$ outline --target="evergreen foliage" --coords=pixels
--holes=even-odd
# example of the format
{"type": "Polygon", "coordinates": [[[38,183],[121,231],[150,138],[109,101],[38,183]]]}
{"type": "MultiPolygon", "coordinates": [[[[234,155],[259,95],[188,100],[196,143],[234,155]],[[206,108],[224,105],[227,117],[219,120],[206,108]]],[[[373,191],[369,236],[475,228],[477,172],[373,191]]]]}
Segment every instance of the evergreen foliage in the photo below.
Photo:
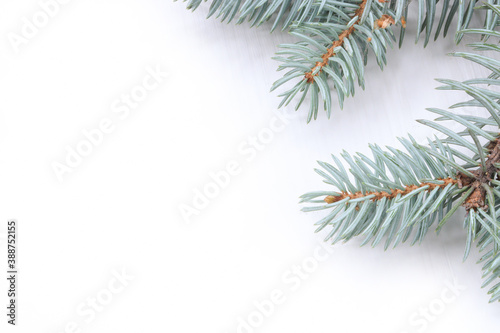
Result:
{"type": "MultiPolygon", "coordinates": [[[[419,144],[411,137],[399,139],[406,151],[388,147],[384,149],[376,145],[370,146],[373,158],[360,154],[352,156],[346,152],[341,155],[349,167],[350,176],[339,159],[333,155],[334,164],[319,162],[321,169],[316,170],[326,183],[334,186],[336,190],[311,192],[301,196],[302,202],[313,203],[312,207],[305,207],[303,211],[327,210],[328,214],[317,223],[317,232],[324,229],[331,230],[325,240],[330,242],[345,241],[357,236],[365,237],[362,244],[370,243],[375,246],[384,240],[384,249],[409,241],[412,245],[421,242],[431,227],[436,223],[437,233],[461,205],[466,211],[463,225],[467,233],[464,258],[466,259],[474,242],[483,254],[479,262],[483,264],[483,287],[490,285],[491,302],[500,300],[500,181],[499,173],[500,163],[500,79],[500,61],[475,53],[455,52],[452,56],[464,58],[482,65],[490,71],[489,77],[466,80],[462,82],[446,79],[438,79],[444,85],[438,89],[463,91],[473,99],[453,105],[451,109],[465,109],[469,107],[481,107],[488,111],[490,117],[479,117],[453,113],[448,110],[427,109],[439,116],[435,121],[418,120],[441,133],[445,138],[428,139],[427,145],[419,144]],[[463,125],[464,129],[456,133],[444,125],[442,121],[453,121],[463,125]]],[[[460,32],[482,34],[482,41],[469,46],[475,51],[500,51],[498,44],[499,32],[483,29],[467,29],[460,32]]],[[[488,6],[492,10],[500,14],[500,6],[488,6]]]]}
{"type": "MultiPolygon", "coordinates": [[[[444,85],[437,89],[463,91],[472,99],[452,105],[450,109],[482,108],[488,111],[489,117],[472,116],[434,108],[427,110],[439,116],[435,121],[418,121],[440,132],[440,138],[435,137],[424,144],[416,142],[411,136],[399,139],[405,150],[370,145],[372,158],[359,153],[352,156],[345,151],[341,155],[344,161],[333,155],[333,163],[319,162],[321,168],[315,170],[333,190],[309,192],[301,197],[301,202],[310,204],[304,211],[327,210],[326,216],[316,223],[317,231],[328,230],[327,242],[347,241],[354,237],[363,237],[362,245],[370,243],[375,246],[383,242],[385,249],[405,242],[420,243],[434,225],[438,233],[459,207],[464,207],[466,212],[463,222],[467,235],[464,258],[467,258],[474,242],[482,254],[483,287],[489,286],[490,302],[500,301],[500,176],[500,61],[493,58],[500,51],[498,26],[500,13],[500,0],[489,0],[479,5],[475,0],[442,0],[440,15],[436,7],[437,0],[418,0],[417,40],[423,34],[425,46],[432,38],[437,39],[441,33],[446,37],[454,23],[454,38],[458,44],[465,34],[477,35],[479,42],[469,45],[471,52],[457,52],[450,55],[472,61],[486,68],[490,73],[487,77],[472,79],[460,82],[448,79],[437,79],[444,85]],[[483,9],[485,18],[482,27],[470,28],[472,13],[483,9]],[[445,125],[444,121],[453,121],[463,126],[463,130],[455,132],[445,125]],[[488,51],[488,55],[481,55],[481,51],[488,51]]],[[[282,62],[279,68],[288,72],[272,86],[272,91],[288,81],[298,81],[291,89],[281,94],[283,106],[297,99],[296,109],[309,97],[309,121],[317,117],[320,99],[329,117],[332,109],[331,91],[335,90],[341,107],[345,97],[354,95],[356,85],[364,87],[364,70],[370,49],[381,69],[386,63],[386,51],[396,40],[393,28],[399,26],[399,47],[404,39],[409,0],[296,0],[213,0],[209,13],[227,21],[249,21],[256,26],[273,19],[272,31],[278,27],[299,38],[295,44],[282,45],[276,58],[282,62]]],[[[190,0],[187,8],[196,9],[202,0],[190,0]]]]}
{"type": "MultiPolygon", "coordinates": [[[[281,45],[275,59],[282,63],[277,70],[287,72],[271,86],[271,92],[287,82],[296,82],[291,89],[283,92],[279,95],[282,99],[279,108],[295,100],[297,110],[305,100],[309,100],[309,111],[307,120],[316,119],[321,105],[330,118],[333,107],[332,89],[336,91],[337,101],[341,109],[345,97],[354,96],[357,85],[364,89],[365,76],[364,69],[368,60],[368,54],[372,51],[381,70],[387,64],[386,55],[387,49],[397,41],[393,29],[399,27],[399,47],[405,38],[406,22],[409,0],[248,0],[212,0],[208,16],[216,16],[223,21],[250,22],[252,26],[258,26],[267,21],[272,20],[271,32],[279,27],[299,39],[296,43],[281,45]]],[[[433,37],[435,41],[441,33],[445,36],[449,33],[450,28],[455,29],[455,40],[458,44],[463,36],[463,30],[468,28],[476,5],[476,0],[443,0],[438,9],[438,0],[416,0],[418,4],[417,27],[416,41],[424,34],[424,46],[433,37]]],[[[493,11],[488,11],[482,29],[491,30],[496,26],[496,18],[493,11]]],[[[188,8],[194,10],[204,1],[201,0],[188,0],[188,8]]],[[[488,0],[487,5],[498,5],[500,0],[488,0]]]]}

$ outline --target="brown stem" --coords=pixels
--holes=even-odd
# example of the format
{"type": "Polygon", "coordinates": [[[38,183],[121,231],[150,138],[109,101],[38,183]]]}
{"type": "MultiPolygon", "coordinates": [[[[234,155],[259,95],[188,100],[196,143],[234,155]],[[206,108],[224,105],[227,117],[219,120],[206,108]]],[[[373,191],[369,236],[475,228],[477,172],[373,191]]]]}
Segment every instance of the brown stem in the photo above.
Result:
{"type": "Polygon", "coordinates": [[[488,207],[485,199],[486,195],[486,191],[482,185],[485,184],[490,187],[492,178],[497,174],[498,170],[495,164],[500,163],[500,139],[498,138],[493,141],[491,141],[487,148],[490,152],[486,158],[485,165],[471,172],[475,177],[468,176],[461,173],[457,175],[458,184],[459,188],[469,186],[473,188],[471,195],[466,199],[463,205],[468,212],[471,209],[475,210],[479,209],[487,210],[488,207]]]}
{"type": "Polygon", "coordinates": [[[425,191],[429,192],[438,187],[442,189],[449,184],[457,184],[458,188],[468,187],[472,187],[473,191],[463,204],[467,211],[471,209],[475,210],[480,209],[487,210],[488,207],[485,199],[486,195],[486,191],[482,185],[485,184],[491,187],[491,181],[498,171],[496,164],[500,163],[500,138],[497,138],[488,145],[489,153],[485,161],[485,165],[471,172],[475,177],[468,176],[458,171],[456,179],[450,177],[438,180],[444,181],[443,185],[425,182],[418,185],[407,185],[404,190],[396,189],[391,189],[391,192],[381,191],[375,191],[363,193],[361,192],[351,193],[343,192],[338,196],[334,196],[330,195],[325,197],[324,200],[328,204],[337,202],[347,198],[355,199],[371,195],[375,195],[370,200],[375,201],[380,200],[385,197],[389,200],[395,198],[398,194],[402,196],[406,195],[413,191],[428,185],[428,187],[425,191]]]}
{"type": "Polygon", "coordinates": [[[335,55],[334,50],[337,47],[343,45],[344,39],[354,32],[355,30],[354,26],[359,22],[366,6],[367,0],[363,0],[359,7],[355,12],[353,17],[358,16],[358,20],[347,29],[342,32],[339,36],[339,39],[333,42],[331,47],[327,49],[327,52],[320,57],[324,60],[321,62],[317,62],[313,68],[309,72],[305,73],[305,79],[307,79],[307,82],[310,83],[314,82],[314,77],[318,75],[321,71],[323,67],[325,67],[328,63],[329,59],[335,55]],[[317,73],[313,73],[318,69],[317,73]]]}
{"type": "Polygon", "coordinates": [[[351,199],[355,199],[371,195],[376,195],[369,200],[375,201],[380,200],[385,197],[390,200],[394,198],[398,195],[404,196],[422,187],[427,186],[429,187],[424,191],[431,191],[437,187],[441,188],[445,188],[449,184],[457,184],[458,180],[451,178],[445,178],[443,179],[438,179],[444,182],[443,184],[437,184],[425,182],[418,185],[407,185],[404,190],[398,189],[391,189],[391,193],[384,191],[376,191],[366,192],[364,195],[362,192],[350,193],[342,192],[342,194],[338,196],[332,196],[330,195],[325,198],[324,201],[330,204],[344,199],[349,196],[351,199]]]}

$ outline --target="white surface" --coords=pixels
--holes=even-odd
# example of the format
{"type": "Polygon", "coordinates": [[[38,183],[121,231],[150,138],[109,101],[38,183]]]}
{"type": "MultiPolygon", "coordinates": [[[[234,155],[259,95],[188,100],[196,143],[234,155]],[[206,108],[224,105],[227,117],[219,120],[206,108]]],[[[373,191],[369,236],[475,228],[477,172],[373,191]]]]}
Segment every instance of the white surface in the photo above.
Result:
{"type": "MultiPolygon", "coordinates": [[[[5,1],[0,4],[0,32],[3,37],[0,47],[0,136],[1,232],[10,217],[20,221],[19,265],[19,326],[8,328],[2,311],[1,332],[71,332],[71,321],[78,325],[75,332],[237,332],[240,321],[256,315],[255,303],[270,299],[270,295],[282,292],[281,301],[254,332],[481,332],[499,325],[498,304],[489,305],[486,290],[480,289],[481,275],[476,248],[467,262],[462,263],[465,238],[459,215],[437,237],[431,232],[420,247],[404,245],[386,252],[381,248],[359,247],[359,240],[334,246],[328,258],[315,266],[314,254],[326,233],[314,234],[314,223],[322,214],[301,214],[297,197],[307,191],[327,188],[313,171],[317,160],[330,161],[330,153],[368,151],[368,143],[399,146],[395,138],[410,132],[420,140],[433,133],[413,120],[432,117],[424,107],[445,107],[464,98],[458,94],[435,91],[435,77],[462,79],[483,73],[478,67],[444,55],[458,48],[448,39],[429,44],[426,49],[413,43],[414,34],[409,31],[403,49],[389,51],[387,68],[381,73],[372,57],[366,71],[366,90],[357,89],[356,98],[347,100],[343,111],[336,108],[330,121],[321,113],[318,121],[306,125],[306,110],[302,110],[249,162],[250,153],[238,151],[273,121],[279,100],[268,88],[280,75],[272,58],[277,44],[293,40],[284,33],[269,34],[267,27],[256,29],[206,19],[207,5],[192,13],[184,9],[186,4],[168,1],[70,1],[16,54],[7,38],[8,32],[20,33],[23,20],[41,10],[37,1],[5,1]],[[64,161],[67,145],[74,147],[83,140],[82,130],[96,129],[103,118],[109,118],[116,127],[73,172],[59,182],[50,164],[64,161]],[[211,181],[209,173],[222,170],[234,159],[242,172],[230,178],[230,184],[187,224],[179,212],[180,204],[191,204],[195,192],[211,181]],[[124,119],[113,113],[111,104],[142,82],[148,65],[170,72],[170,76],[124,119]],[[135,278],[92,318],[84,302],[104,291],[113,280],[113,271],[123,269],[135,278]],[[423,307],[439,306],[441,296],[450,302],[425,327],[417,312],[423,307]],[[467,288],[454,297],[447,285],[454,279],[467,288]],[[291,269],[304,263],[311,272],[299,279],[291,269]]],[[[6,282],[2,278],[0,304],[6,304],[6,282]]]]}

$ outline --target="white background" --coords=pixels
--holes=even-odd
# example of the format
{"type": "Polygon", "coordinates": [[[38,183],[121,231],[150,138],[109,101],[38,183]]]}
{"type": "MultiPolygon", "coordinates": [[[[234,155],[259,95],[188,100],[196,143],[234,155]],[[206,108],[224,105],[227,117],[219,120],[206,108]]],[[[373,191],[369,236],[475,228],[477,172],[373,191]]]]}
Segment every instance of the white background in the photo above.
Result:
{"type": "MultiPolygon", "coordinates": [[[[463,100],[462,95],[434,90],[437,77],[462,79],[483,75],[481,68],[444,54],[458,49],[448,37],[426,47],[414,44],[414,29],[409,29],[403,48],[388,51],[388,65],[382,73],[371,56],[366,72],[366,89],[346,101],[343,111],[336,107],[330,120],[321,112],[317,121],[306,125],[306,109],[302,109],[249,161],[238,149],[274,122],[279,99],[268,89],[282,74],[276,71],[278,63],[271,59],[280,43],[294,41],[289,35],[278,32],[269,35],[269,25],[250,29],[248,24],[227,24],[213,18],[206,20],[208,4],[191,14],[184,5],[166,0],[72,1],[60,6],[58,13],[16,52],[7,36],[21,33],[24,16],[29,20],[41,10],[38,2],[5,0],[0,5],[0,203],[1,233],[5,232],[7,219],[16,218],[19,224],[19,266],[18,327],[6,325],[7,284],[4,278],[0,284],[1,332],[237,332],[242,320],[255,324],[238,332],[470,332],[496,328],[500,322],[498,304],[488,304],[489,297],[481,287],[481,272],[475,247],[466,263],[462,263],[465,235],[460,222],[464,212],[460,210],[438,237],[431,231],[420,246],[403,245],[385,252],[382,247],[359,247],[360,240],[333,246],[327,259],[318,263],[315,252],[325,256],[325,249],[317,250],[328,231],[316,235],[314,224],[324,213],[302,214],[297,197],[310,190],[329,189],[314,172],[317,160],[330,161],[330,153],[368,151],[368,143],[399,146],[395,137],[411,133],[420,141],[433,132],[413,120],[434,117],[424,107],[445,107],[463,100]],[[60,182],[53,169],[53,162],[65,163],[67,145],[74,148],[85,138],[81,131],[95,129],[104,117],[113,120],[114,130],[60,182]],[[241,172],[188,223],[178,211],[181,204],[192,205],[195,190],[211,182],[210,172],[220,172],[234,159],[241,172]],[[113,113],[111,104],[143,81],[147,66],[160,68],[171,75],[123,120],[113,113]],[[108,284],[114,282],[114,272],[124,271],[134,278],[109,300],[108,284]],[[282,303],[273,305],[261,322],[255,303],[268,303],[271,293],[282,293],[282,303]],[[79,312],[93,296],[108,302],[91,318],[79,312]],[[418,312],[430,306],[440,312],[424,321],[418,312]],[[300,278],[291,269],[304,266],[310,272],[300,278]],[[449,286],[454,281],[463,287],[455,296],[449,286]]],[[[5,239],[0,239],[2,271],[6,269],[5,239]]],[[[416,21],[410,18],[408,25],[414,28],[416,21]]]]}

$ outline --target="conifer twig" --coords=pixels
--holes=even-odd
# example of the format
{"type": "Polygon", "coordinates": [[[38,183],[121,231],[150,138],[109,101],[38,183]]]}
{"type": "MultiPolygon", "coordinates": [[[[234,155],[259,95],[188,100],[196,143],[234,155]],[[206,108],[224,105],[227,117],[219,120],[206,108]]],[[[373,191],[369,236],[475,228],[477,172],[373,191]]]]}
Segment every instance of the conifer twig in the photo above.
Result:
{"type": "Polygon", "coordinates": [[[430,192],[436,188],[443,189],[450,184],[457,184],[457,180],[450,177],[442,179],[437,179],[443,182],[443,184],[439,184],[427,182],[424,182],[418,185],[406,185],[404,190],[398,189],[391,189],[390,193],[386,191],[369,191],[363,194],[363,193],[359,191],[355,193],[351,193],[343,192],[337,196],[329,195],[324,198],[324,201],[329,204],[337,202],[342,200],[348,197],[351,199],[357,199],[374,195],[369,199],[372,201],[376,201],[385,198],[388,200],[394,199],[398,196],[404,196],[412,192],[421,188],[426,187],[425,191],[430,192]]]}
{"type": "Polygon", "coordinates": [[[367,0],[363,0],[354,14],[352,18],[358,17],[358,19],[349,27],[340,34],[338,40],[333,41],[332,45],[328,48],[326,53],[325,53],[320,57],[324,60],[321,62],[317,62],[313,68],[308,72],[306,72],[304,76],[308,83],[314,82],[314,77],[318,75],[322,70],[322,68],[328,65],[329,59],[335,55],[334,49],[338,47],[343,45],[344,39],[352,34],[355,30],[355,25],[360,22],[362,16],[366,6],[367,0]]]}

